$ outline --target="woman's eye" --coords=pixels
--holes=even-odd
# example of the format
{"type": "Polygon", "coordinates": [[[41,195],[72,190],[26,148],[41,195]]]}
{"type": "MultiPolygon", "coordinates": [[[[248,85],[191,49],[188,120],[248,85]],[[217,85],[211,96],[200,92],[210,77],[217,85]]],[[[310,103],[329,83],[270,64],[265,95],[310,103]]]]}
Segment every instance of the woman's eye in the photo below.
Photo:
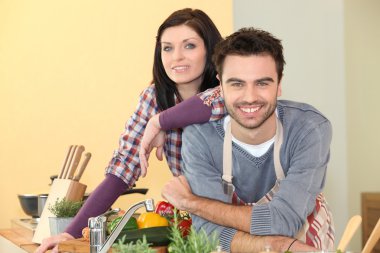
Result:
{"type": "Polygon", "coordinates": [[[195,44],[189,43],[185,45],[185,48],[188,49],[192,49],[196,47],[195,44]]]}
{"type": "Polygon", "coordinates": [[[172,48],[168,46],[165,46],[161,48],[163,49],[161,50],[166,51],[170,51],[172,48]]]}

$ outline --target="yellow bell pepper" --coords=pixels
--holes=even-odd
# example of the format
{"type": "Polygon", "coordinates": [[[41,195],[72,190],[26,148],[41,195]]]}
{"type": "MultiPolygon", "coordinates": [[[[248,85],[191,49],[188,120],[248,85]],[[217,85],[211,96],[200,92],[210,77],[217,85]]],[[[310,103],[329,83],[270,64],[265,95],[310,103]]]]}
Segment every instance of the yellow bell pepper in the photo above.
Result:
{"type": "Polygon", "coordinates": [[[141,213],[137,220],[137,224],[139,229],[152,227],[169,226],[169,223],[167,219],[163,217],[156,213],[152,212],[141,213]]]}

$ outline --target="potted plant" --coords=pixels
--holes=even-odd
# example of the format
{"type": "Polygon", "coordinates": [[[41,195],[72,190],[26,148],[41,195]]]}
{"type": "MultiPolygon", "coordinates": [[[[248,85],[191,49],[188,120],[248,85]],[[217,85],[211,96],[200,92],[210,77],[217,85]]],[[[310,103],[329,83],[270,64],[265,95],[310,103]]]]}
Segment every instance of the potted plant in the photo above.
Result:
{"type": "MultiPolygon", "coordinates": [[[[171,242],[168,246],[168,251],[166,252],[173,253],[194,253],[203,252],[207,253],[224,252],[218,245],[219,241],[215,233],[208,235],[202,228],[200,231],[196,231],[195,228],[186,228],[186,234],[183,226],[181,229],[180,220],[180,216],[185,218],[188,214],[181,215],[179,216],[175,210],[173,213],[173,223],[171,228],[170,237],[171,242]]],[[[147,237],[144,235],[142,239],[138,239],[136,242],[132,242],[126,243],[126,235],[125,235],[115,243],[112,247],[112,252],[121,253],[151,253],[156,252],[152,247],[151,249],[152,244],[148,242],[147,237]]]]}
{"type": "Polygon", "coordinates": [[[75,215],[76,215],[83,204],[83,201],[71,201],[64,198],[61,199],[57,198],[54,204],[48,206],[48,210],[56,217],[49,217],[49,222],[51,235],[56,235],[63,232],[68,225],[72,220],[75,215]]]}

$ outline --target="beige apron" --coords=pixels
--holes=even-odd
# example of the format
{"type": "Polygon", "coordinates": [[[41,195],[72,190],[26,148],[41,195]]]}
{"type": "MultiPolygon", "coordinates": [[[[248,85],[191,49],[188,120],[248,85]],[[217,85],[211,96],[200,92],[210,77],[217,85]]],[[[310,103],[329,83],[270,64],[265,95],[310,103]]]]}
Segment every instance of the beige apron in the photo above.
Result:
{"type": "MultiPolygon", "coordinates": [[[[231,121],[228,122],[224,140],[223,159],[223,186],[225,194],[231,195],[232,204],[243,205],[253,205],[267,203],[272,200],[273,196],[279,189],[281,180],[285,178],[284,172],[280,162],[280,150],[283,139],[283,129],[280,121],[276,116],[276,132],[274,146],[274,161],[275,171],[277,179],[272,189],[256,203],[245,203],[236,194],[232,181],[232,146],[231,121]]],[[[325,199],[324,195],[321,192],[316,199],[316,204],[314,209],[305,222],[303,226],[296,235],[296,238],[304,242],[309,245],[322,250],[334,250],[334,238],[335,232],[331,212],[325,199]]]]}

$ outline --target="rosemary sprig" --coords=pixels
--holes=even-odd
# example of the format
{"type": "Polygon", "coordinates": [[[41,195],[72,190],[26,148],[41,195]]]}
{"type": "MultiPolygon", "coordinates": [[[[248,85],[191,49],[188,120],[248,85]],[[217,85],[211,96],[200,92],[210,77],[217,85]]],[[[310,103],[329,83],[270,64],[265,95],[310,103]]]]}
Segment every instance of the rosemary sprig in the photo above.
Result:
{"type": "Polygon", "coordinates": [[[113,252],[120,253],[153,253],[157,251],[151,248],[150,247],[151,243],[148,243],[145,235],[143,236],[142,241],[138,239],[135,243],[131,242],[126,244],[124,243],[125,239],[125,234],[117,243],[113,244],[112,248],[113,252]]]}

